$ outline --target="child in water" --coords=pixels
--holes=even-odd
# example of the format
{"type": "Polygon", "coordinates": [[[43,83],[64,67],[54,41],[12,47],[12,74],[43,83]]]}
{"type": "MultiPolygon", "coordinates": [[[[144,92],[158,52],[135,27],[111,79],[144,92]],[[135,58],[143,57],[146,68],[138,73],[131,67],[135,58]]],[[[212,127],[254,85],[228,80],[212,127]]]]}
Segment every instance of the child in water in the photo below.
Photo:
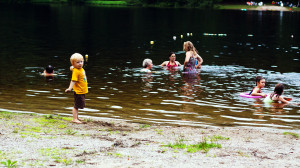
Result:
{"type": "Polygon", "coordinates": [[[265,85],[266,82],[264,78],[260,76],[257,76],[256,79],[256,87],[252,89],[252,90],[249,94],[249,95],[254,96],[259,96],[266,97],[266,94],[262,93],[261,89],[266,86],[265,85]]]}
{"type": "Polygon", "coordinates": [[[45,69],[43,73],[40,75],[42,75],[46,77],[56,75],[54,74],[54,70],[53,66],[49,65],[45,68],[45,69]]]}
{"type": "Polygon", "coordinates": [[[70,61],[73,67],[72,72],[72,78],[69,87],[64,91],[66,92],[70,92],[72,89],[73,87],[74,93],[74,101],[73,114],[73,118],[72,122],[80,124],[81,123],[82,123],[78,117],[78,109],[83,109],[85,106],[85,94],[88,93],[87,79],[86,76],[85,70],[82,68],[84,63],[84,60],[82,55],[78,53],[75,53],[71,56],[70,61]]]}
{"type": "Polygon", "coordinates": [[[264,100],[265,103],[278,103],[280,101],[282,103],[288,104],[288,101],[287,100],[292,98],[281,97],[283,96],[281,96],[283,93],[284,89],[284,85],[282,84],[277,84],[275,87],[274,92],[270,94],[268,94],[266,98],[264,100]]]}
{"type": "Polygon", "coordinates": [[[142,72],[150,73],[151,71],[152,66],[153,68],[153,64],[151,59],[145,59],[143,62],[143,67],[145,68],[141,69],[141,73],[142,72]]]}

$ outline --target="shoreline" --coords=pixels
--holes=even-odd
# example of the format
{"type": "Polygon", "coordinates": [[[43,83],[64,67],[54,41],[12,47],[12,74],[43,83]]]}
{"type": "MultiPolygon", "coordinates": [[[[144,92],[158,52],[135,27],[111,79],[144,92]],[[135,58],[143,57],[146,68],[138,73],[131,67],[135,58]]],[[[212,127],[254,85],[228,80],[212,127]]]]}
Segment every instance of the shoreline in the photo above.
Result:
{"type": "Polygon", "coordinates": [[[200,128],[172,126],[160,126],[131,123],[115,120],[107,120],[85,119],[85,124],[75,124],[71,122],[72,117],[65,117],[48,115],[24,114],[5,112],[0,112],[0,138],[1,142],[0,153],[0,162],[16,161],[17,167],[47,167],[51,166],[66,167],[200,167],[271,167],[299,167],[300,151],[299,135],[300,130],[294,130],[291,132],[285,132],[288,130],[262,130],[258,128],[230,128],[226,127],[214,128],[200,128]],[[199,148],[199,144],[204,145],[204,148],[199,148]]]}
{"type": "MultiPolygon", "coordinates": [[[[143,7],[158,8],[168,8],[181,9],[179,8],[186,9],[198,9],[219,10],[241,10],[245,11],[249,10],[254,11],[283,11],[296,12],[300,12],[300,7],[283,7],[274,5],[266,4],[262,5],[264,6],[252,6],[241,4],[216,4],[210,8],[204,7],[193,7],[183,6],[179,7],[173,6],[166,6],[158,4],[154,5],[146,4],[141,4],[129,3],[126,1],[121,0],[119,1],[107,1],[95,0],[91,0],[89,1],[84,2],[86,3],[78,4],[70,4],[73,5],[85,6],[106,7],[138,7],[145,8],[143,7]]],[[[39,0],[35,0],[28,3],[30,4],[41,5],[70,5],[67,1],[63,0],[59,1],[49,1],[39,0]]],[[[28,4],[27,2],[20,2],[20,4],[28,4]]],[[[4,3],[6,2],[1,2],[4,3]]]]}

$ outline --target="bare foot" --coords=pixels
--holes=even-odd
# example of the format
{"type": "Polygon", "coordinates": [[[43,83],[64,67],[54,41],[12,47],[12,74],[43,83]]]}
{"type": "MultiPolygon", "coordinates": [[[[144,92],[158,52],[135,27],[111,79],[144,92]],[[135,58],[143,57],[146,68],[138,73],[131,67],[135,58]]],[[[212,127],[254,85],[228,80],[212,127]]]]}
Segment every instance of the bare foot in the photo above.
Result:
{"type": "Polygon", "coordinates": [[[83,119],[79,118],[78,119],[79,121],[83,121],[83,119]]]}
{"type": "Polygon", "coordinates": [[[77,119],[76,120],[72,120],[73,123],[82,124],[82,122],[77,119]]]}

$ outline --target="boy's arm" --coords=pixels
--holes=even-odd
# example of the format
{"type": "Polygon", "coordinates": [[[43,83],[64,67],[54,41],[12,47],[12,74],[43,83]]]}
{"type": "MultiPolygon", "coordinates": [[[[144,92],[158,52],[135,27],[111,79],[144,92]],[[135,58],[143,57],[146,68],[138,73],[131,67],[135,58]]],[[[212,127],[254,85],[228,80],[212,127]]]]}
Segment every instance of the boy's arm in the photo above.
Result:
{"type": "Polygon", "coordinates": [[[71,81],[70,84],[69,88],[68,88],[64,91],[67,92],[72,91],[73,86],[75,85],[76,81],[71,81]]]}

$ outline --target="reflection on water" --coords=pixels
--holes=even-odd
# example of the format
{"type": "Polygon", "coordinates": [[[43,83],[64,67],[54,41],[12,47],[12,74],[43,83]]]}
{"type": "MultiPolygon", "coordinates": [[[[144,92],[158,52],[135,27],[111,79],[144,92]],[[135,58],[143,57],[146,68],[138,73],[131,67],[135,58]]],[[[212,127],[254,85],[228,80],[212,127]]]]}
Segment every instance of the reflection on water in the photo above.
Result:
{"type": "Polygon", "coordinates": [[[79,111],[79,115],[106,119],[111,118],[140,123],[186,125],[203,127],[226,126],[259,127],[299,129],[300,115],[299,105],[300,101],[299,40],[299,22],[300,14],[288,12],[274,12],[208,11],[181,9],[109,8],[54,6],[37,6],[25,8],[0,6],[0,37],[0,54],[2,62],[0,81],[0,110],[32,112],[47,114],[72,115],[73,94],[63,92],[69,85],[71,77],[69,58],[75,52],[90,55],[84,67],[87,73],[89,92],[86,96],[86,108],[79,111]],[[146,58],[151,58],[154,64],[158,65],[163,61],[168,59],[168,53],[173,50],[177,56],[177,61],[183,63],[185,57],[181,47],[186,40],[191,40],[204,60],[204,64],[198,74],[184,74],[181,69],[167,70],[154,65],[154,73],[140,73],[141,61],[146,58]],[[267,84],[263,92],[270,93],[278,82],[284,83],[286,87],[284,94],[293,98],[292,104],[284,106],[269,106],[264,104],[260,100],[239,97],[239,93],[249,91],[255,84],[255,78],[258,74],[265,77],[267,84]],[[58,75],[48,79],[40,75],[44,68],[48,64],[54,65],[55,71],[58,75]],[[194,36],[186,36],[186,32],[192,32],[194,36]],[[150,45],[148,41],[155,41],[155,45],[150,45]],[[179,37],[173,40],[173,36],[179,37]],[[179,38],[182,33],[183,39],[179,38]]]}
{"type": "MultiPolygon", "coordinates": [[[[169,71],[158,67],[154,67],[155,73],[139,73],[139,68],[135,69],[130,69],[119,67],[110,70],[100,78],[89,76],[89,86],[90,92],[86,97],[87,108],[80,110],[80,115],[107,118],[117,118],[133,122],[164,124],[173,124],[210,127],[217,126],[252,126],[282,128],[299,128],[300,117],[299,112],[299,107],[292,104],[300,103],[299,97],[296,93],[299,88],[299,75],[292,73],[280,73],[261,69],[259,70],[237,66],[213,66],[203,65],[200,74],[184,74],[180,69],[173,71],[169,71]],[[255,83],[253,79],[256,75],[261,75],[266,77],[267,85],[263,92],[272,92],[273,86],[278,82],[283,82],[288,86],[284,93],[294,98],[291,105],[280,105],[272,106],[266,105],[259,99],[252,99],[239,97],[239,93],[247,91],[253,87],[255,83]]],[[[62,86],[58,81],[63,80],[58,75],[51,84],[45,82],[35,89],[21,89],[17,92],[8,89],[6,92],[1,91],[1,108],[11,110],[33,111],[39,113],[67,115],[71,114],[73,100],[73,96],[62,91],[65,89],[57,89],[62,86]]],[[[43,83],[43,77],[39,76],[40,83],[43,83]]]]}

